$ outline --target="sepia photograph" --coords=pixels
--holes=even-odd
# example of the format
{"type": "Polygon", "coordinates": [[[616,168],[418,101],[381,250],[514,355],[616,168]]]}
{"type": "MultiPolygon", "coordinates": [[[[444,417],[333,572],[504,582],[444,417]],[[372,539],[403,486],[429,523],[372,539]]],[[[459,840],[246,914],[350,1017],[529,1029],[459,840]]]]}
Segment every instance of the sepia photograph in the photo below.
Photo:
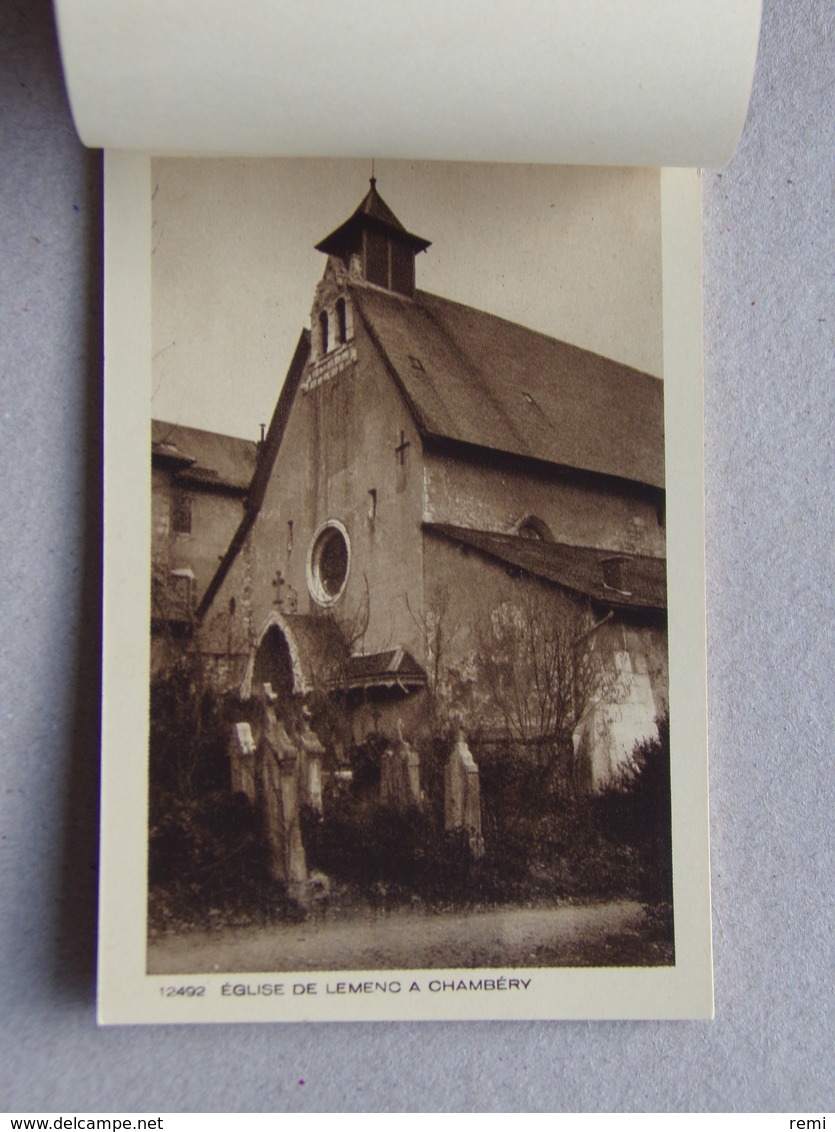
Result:
{"type": "Polygon", "coordinates": [[[364,162],[155,158],[151,164],[152,480],[147,968],[149,973],[674,966],[661,262],[660,170],[364,162]]]}

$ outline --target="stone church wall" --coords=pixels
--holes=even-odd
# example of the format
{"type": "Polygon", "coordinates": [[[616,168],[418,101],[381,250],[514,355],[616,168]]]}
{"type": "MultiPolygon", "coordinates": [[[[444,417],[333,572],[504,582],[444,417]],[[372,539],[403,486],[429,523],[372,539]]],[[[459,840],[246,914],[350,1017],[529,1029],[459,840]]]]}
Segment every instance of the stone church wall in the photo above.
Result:
{"type": "Polygon", "coordinates": [[[195,576],[195,586],[198,596],[204,592],[216,571],[219,560],[224,553],[243,515],[243,506],[241,497],[202,490],[186,489],[183,494],[190,500],[191,518],[191,533],[179,533],[174,530],[172,516],[176,488],[169,473],[154,468],[152,476],[152,561],[169,569],[190,568],[195,576]]]}
{"type": "Polygon", "coordinates": [[[222,688],[234,687],[241,665],[241,657],[249,653],[250,637],[247,610],[246,564],[245,555],[239,556],[223,589],[214,602],[205,623],[198,627],[192,619],[200,599],[209,585],[243,515],[243,503],[241,497],[199,490],[188,491],[191,511],[191,532],[181,533],[173,530],[173,508],[176,489],[169,472],[152,469],[152,632],[151,670],[156,672],[169,667],[184,655],[196,652],[205,655],[206,673],[211,682],[222,688]],[[169,620],[172,613],[177,615],[176,623],[169,620]]]}
{"type": "MultiPolygon", "coordinates": [[[[479,662],[489,653],[492,627],[498,610],[518,605],[529,597],[542,603],[542,610],[562,608],[566,600],[562,592],[526,577],[514,577],[508,569],[441,537],[427,533],[424,548],[425,585],[430,622],[440,643],[441,697],[454,714],[463,712],[461,721],[467,731],[484,726],[488,731],[499,726],[501,720],[483,685],[478,682],[479,662]]],[[[512,642],[512,648],[525,648],[525,629],[520,627],[518,640],[512,642]]]]}
{"type": "Polygon", "coordinates": [[[418,617],[422,603],[421,537],[420,532],[422,487],[420,439],[408,413],[360,324],[351,343],[358,359],[315,383],[304,383],[297,394],[269,486],[253,534],[253,621],[256,631],[274,608],[286,612],[315,613],[323,608],[312,599],[307,579],[311,545],[321,524],[334,519],[344,525],[350,544],[350,564],[345,590],[329,608],[355,640],[354,651],[375,652],[402,645],[414,651],[421,641],[412,612],[418,617]]]}
{"type": "Polygon", "coordinates": [[[636,742],[655,737],[657,720],[669,709],[669,685],[667,639],[664,627],[628,618],[606,621],[595,634],[595,645],[603,659],[608,677],[604,691],[590,702],[574,730],[574,747],[588,788],[596,791],[617,779],[624,765],[630,763],[636,742]]]}
{"type": "Polygon", "coordinates": [[[480,730],[488,737],[502,728],[501,711],[479,679],[479,665],[492,646],[491,628],[499,617],[508,661],[520,657],[518,694],[526,694],[524,658],[531,648],[530,616],[573,639],[597,625],[581,648],[594,650],[595,691],[589,694],[585,716],[583,757],[589,762],[587,782],[595,788],[600,788],[632,750],[635,742],[655,733],[654,719],[668,707],[668,679],[667,632],[662,616],[656,613],[616,613],[606,619],[588,609],[584,603],[556,587],[514,575],[499,564],[429,533],[424,546],[425,587],[428,606],[442,625],[441,681],[438,691],[446,709],[473,736],[480,730]]]}
{"type": "Polygon", "coordinates": [[[596,485],[589,479],[552,472],[535,472],[506,462],[493,466],[488,459],[468,460],[443,452],[427,453],[424,477],[424,520],[509,533],[516,531],[527,517],[536,516],[547,525],[555,541],[663,557],[665,553],[665,533],[655,493],[636,486],[596,485]]]}

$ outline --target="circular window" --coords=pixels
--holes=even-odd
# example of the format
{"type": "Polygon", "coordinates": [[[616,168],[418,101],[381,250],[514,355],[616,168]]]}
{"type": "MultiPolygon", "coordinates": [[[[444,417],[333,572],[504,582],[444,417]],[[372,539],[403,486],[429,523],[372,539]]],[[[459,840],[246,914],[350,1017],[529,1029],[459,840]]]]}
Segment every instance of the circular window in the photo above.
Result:
{"type": "Polygon", "coordinates": [[[350,562],[350,546],[347,531],[343,525],[335,520],[330,520],[317,530],[312,541],[307,570],[309,589],[314,600],[321,605],[332,605],[341,595],[347,582],[350,562]]]}

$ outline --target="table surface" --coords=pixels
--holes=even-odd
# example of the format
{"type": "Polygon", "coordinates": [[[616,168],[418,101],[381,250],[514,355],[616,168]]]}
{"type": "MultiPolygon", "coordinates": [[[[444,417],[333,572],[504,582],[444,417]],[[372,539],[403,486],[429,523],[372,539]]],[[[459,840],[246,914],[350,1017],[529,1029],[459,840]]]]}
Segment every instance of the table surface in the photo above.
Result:
{"type": "Polygon", "coordinates": [[[752,104],[738,152],[725,170],[704,172],[705,429],[712,867],[717,1017],[712,1023],[349,1024],[308,1026],[96,1028],[94,1014],[98,726],[100,669],[101,155],[81,148],[68,115],[49,4],[35,0],[0,7],[0,104],[2,420],[3,642],[0,659],[5,717],[0,831],[0,1095],[10,1111],[583,1111],[818,1111],[833,1107],[833,729],[833,336],[832,229],[835,78],[830,65],[835,19],[829,0],[767,0],[752,104]]]}

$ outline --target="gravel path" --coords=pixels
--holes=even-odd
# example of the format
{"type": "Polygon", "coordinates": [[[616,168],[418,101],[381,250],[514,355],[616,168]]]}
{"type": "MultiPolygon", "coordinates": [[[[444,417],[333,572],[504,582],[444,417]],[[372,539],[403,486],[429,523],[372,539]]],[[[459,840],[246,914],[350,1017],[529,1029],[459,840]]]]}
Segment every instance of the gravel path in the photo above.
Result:
{"type": "Polygon", "coordinates": [[[534,909],[511,907],[469,912],[433,913],[403,909],[312,919],[300,924],[280,924],[262,928],[227,928],[184,935],[166,934],[149,940],[148,972],[152,974],[326,970],[420,969],[448,967],[508,967],[670,962],[642,943],[643,908],[637,902],[623,901],[601,904],[534,909]]]}

